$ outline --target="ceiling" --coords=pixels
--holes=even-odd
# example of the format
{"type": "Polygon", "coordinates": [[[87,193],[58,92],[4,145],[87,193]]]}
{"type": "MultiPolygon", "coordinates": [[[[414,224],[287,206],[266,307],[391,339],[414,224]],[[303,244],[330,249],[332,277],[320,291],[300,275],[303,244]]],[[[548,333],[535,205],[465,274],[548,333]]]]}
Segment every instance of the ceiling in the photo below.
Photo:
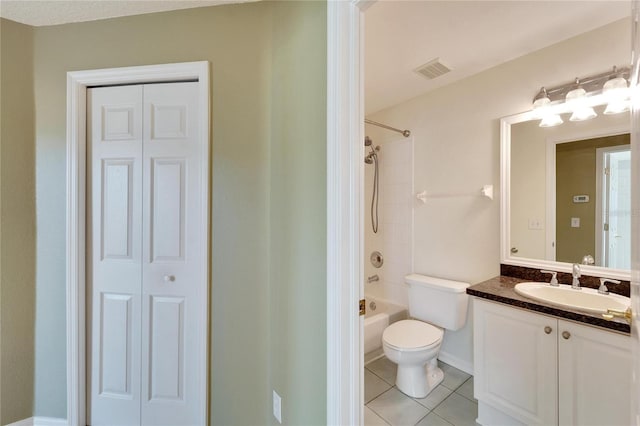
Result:
{"type": "MultiPolygon", "coordinates": [[[[596,0],[511,0],[493,1],[473,0],[469,1],[449,0],[442,1],[424,0],[378,0],[366,11],[365,24],[365,113],[369,114],[397,104],[518,57],[612,22],[630,15],[630,0],[596,0]],[[433,80],[428,80],[412,71],[436,57],[453,71],[433,80]]],[[[34,26],[54,25],[173,10],[252,1],[257,0],[0,0],[0,17],[34,26]]]]}
{"type": "Polygon", "coordinates": [[[481,1],[414,1],[386,0],[374,3],[365,13],[365,113],[369,114],[402,102],[505,62],[631,15],[631,1],[595,1],[591,0],[553,1],[481,1]],[[452,71],[433,80],[428,80],[412,71],[436,57],[452,71]]]}
{"type": "Polygon", "coordinates": [[[0,17],[32,26],[44,26],[96,20],[117,17],[200,7],[255,1],[257,0],[111,0],[0,0],[0,17]]]}

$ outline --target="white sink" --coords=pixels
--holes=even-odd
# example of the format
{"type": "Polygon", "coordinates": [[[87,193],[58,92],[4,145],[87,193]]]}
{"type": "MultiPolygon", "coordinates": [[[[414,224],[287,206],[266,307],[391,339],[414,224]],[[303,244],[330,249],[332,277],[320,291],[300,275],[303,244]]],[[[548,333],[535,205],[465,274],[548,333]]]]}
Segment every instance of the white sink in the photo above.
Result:
{"type": "Polygon", "coordinates": [[[596,314],[602,314],[607,312],[607,309],[613,309],[621,311],[625,311],[630,305],[630,299],[626,297],[611,293],[607,295],[599,294],[596,289],[582,287],[581,290],[572,289],[570,285],[565,285],[561,284],[557,287],[553,287],[546,283],[532,282],[524,282],[516,285],[515,288],[516,293],[528,298],[550,304],[558,307],[581,311],[596,314]]]}

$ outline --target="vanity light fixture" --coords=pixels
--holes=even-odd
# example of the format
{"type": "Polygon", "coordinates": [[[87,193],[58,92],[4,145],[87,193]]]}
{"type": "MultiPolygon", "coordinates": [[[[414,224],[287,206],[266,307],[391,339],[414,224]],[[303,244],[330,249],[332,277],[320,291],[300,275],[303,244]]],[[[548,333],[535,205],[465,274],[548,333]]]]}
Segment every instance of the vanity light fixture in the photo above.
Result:
{"type": "Polygon", "coordinates": [[[591,119],[597,116],[593,108],[596,105],[608,104],[604,114],[614,114],[629,111],[629,90],[627,80],[630,74],[630,67],[619,68],[614,66],[612,70],[602,73],[576,79],[572,82],[560,86],[549,88],[542,87],[533,100],[533,112],[541,120],[540,127],[551,127],[564,123],[560,114],[571,113],[569,121],[582,121],[591,119]]]}

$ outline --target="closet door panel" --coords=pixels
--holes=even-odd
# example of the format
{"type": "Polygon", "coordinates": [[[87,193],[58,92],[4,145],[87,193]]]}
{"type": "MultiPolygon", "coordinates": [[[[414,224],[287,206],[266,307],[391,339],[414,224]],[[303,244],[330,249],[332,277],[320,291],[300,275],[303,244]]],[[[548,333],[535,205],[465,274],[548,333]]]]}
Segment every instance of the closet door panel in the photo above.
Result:
{"type": "Polygon", "coordinates": [[[149,397],[151,401],[184,401],[184,368],[183,361],[185,356],[184,339],[184,299],[179,297],[164,297],[156,296],[151,299],[151,334],[150,393],[149,397]]]}
{"type": "Polygon", "coordinates": [[[199,322],[199,309],[204,294],[202,270],[205,261],[202,248],[207,237],[200,228],[202,207],[206,201],[202,199],[197,94],[198,83],[172,83],[144,86],[144,129],[143,155],[144,167],[143,186],[148,189],[143,196],[143,318],[143,332],[142,411],[142,423],[146,425],[191,425],[204,424],[206,419],[201,418],[206,398],[202,394],[200,372],[206,350],[199,336],[204,325],[199,322]]]}
{"type": "Polygon", "coordinates": [[[88,89],[88,129],[87,186],[87,340],[88,344],[87,371],[87,423],[93,425],[139,425],[140,419],[141,302],[142,259],[142,86],[126,86],[88,89]]]}
{"type": "Polygon", "coordinates": [[[112,260],[119,259],[125,259],[132,260],[133,251],[132,246],[134,238],[132,234],[133,220],[133,175],[135,159],[130,158],[123,159],[103,159],[101,164],[102,182],[102,207],[100,228],[101,248],[101,260],[108,259],[112,260]]]}
{"type": "Polygon", "coordinates": [[[161,158],[152,160],[150,165],[151,169],[150,207],[151,229],[150,236],[151,262],[184,262],[185,240],[185,158],[161,158]]]}
{"type": "Polygon", "coordinates": [[[100,309],[101,313],[100,324],[100,333],[102,340],[100,345],[99,386],[99,394],[117,397],[132,398],[131,385],[132,379],[131,368],[132,360],[131,356],[133,323],[131,318],[132,304],[132,297],[129,295],[102,293],[100,309]]]}

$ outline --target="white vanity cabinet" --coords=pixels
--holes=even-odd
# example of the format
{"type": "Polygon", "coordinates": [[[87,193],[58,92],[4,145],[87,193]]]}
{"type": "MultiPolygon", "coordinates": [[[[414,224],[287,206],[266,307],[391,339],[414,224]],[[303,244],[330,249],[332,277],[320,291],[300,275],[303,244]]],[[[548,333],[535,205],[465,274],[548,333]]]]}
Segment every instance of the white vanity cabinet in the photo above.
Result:
{"type": "Polygon", "coordinates": [[[485,426],[500,424],[513,424],[510,418],[520,421],[523,425],[548,425],[557,424],[557,348],[557,319],[474,298],[473,304],[474,318],[474,395],[479,402],[479,414],[478,421],[485,426]]]}
{"type": "Polygon", "coordinates": [[[621,334],[563,320],[558,320],[558,351],[559,425],[594,425],[624,426],[631,425],[631,389],[632,357],[630,337],[621,334]]]}
{"type": "Polygon", "coordinates": [[[630,424],[631,359],[630,338],[624,335],[476,298],[474,302],[474,393],[479,402],[478,422],[483,425],[584,425],[613,426],[630,424]]]}

